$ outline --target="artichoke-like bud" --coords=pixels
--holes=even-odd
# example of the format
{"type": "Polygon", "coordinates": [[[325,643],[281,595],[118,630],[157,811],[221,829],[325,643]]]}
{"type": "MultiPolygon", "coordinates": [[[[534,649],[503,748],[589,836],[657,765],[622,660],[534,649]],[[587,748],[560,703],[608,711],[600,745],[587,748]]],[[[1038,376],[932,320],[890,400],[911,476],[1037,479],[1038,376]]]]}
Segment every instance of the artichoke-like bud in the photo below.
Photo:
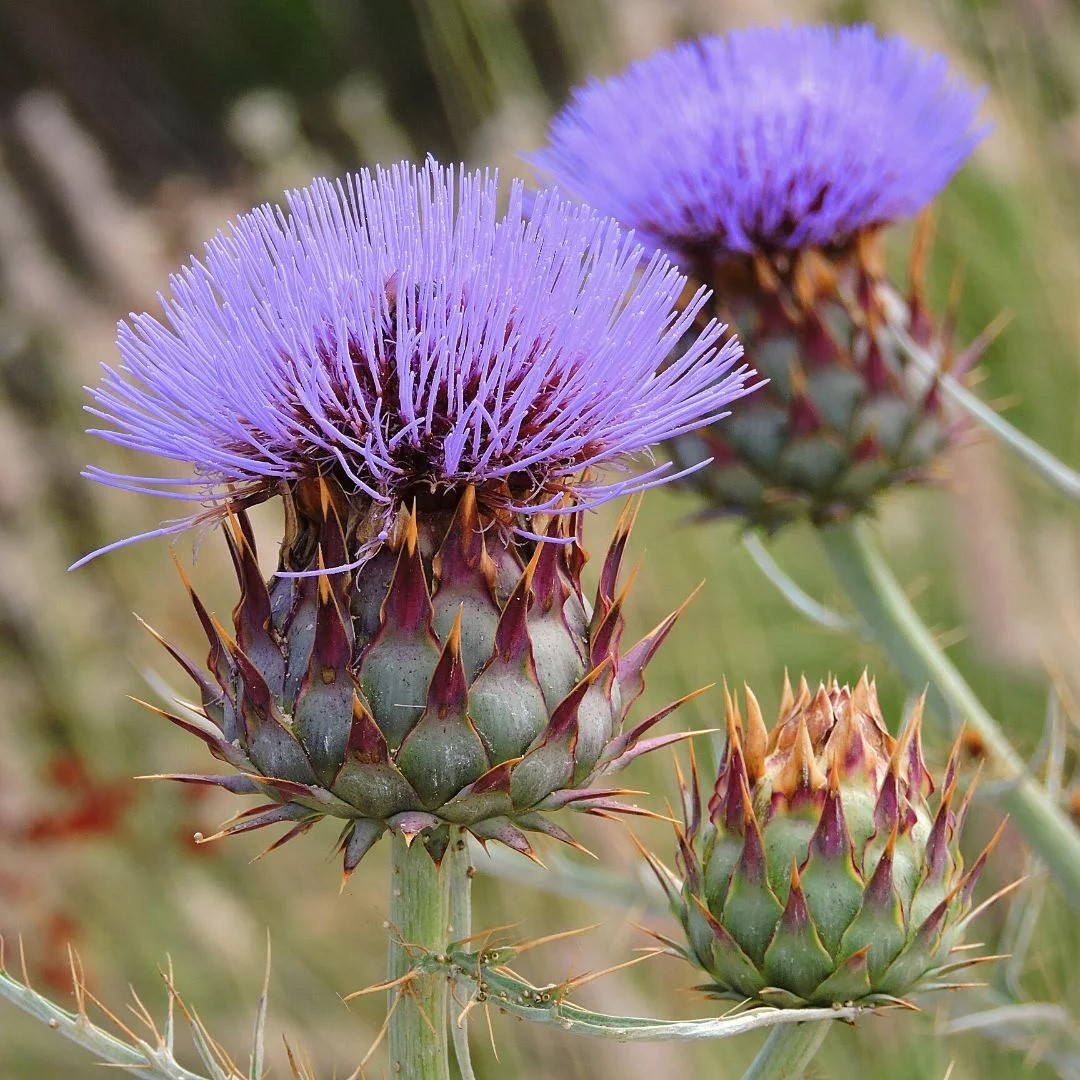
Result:
{"type": "Polygon", "coordinates": [[[853,690],[834,681],[812,694],[803,679],[796,696],[786,681],[778,723],[768,731],[755,696],[747,688],[745,720],[730,695],[727,699],[728,746],[715,787],[703,815],[696,779],[684,793],[687,826],[679,831],[680,882],[651,859],[685,931],[687,943],[677,951],[710,974],[708,990],[718,996],[759,1000],[779,1007],[896,1001],[911,992],[946,987],[953,972],[974,962],[959,946],[963,930],[975,913],[971,895],[991,847],[965,870],[957,839],[969,804],[956,799],[958,752],[953,751],[936,802],[929,801],[935,789],[920,747],[921,701],[898,738],[888,733],[873,685],[864,675],[853,690]]]}
{"type": "MultiPolygon", "coordinates": [[[[629,650],[621,650],[624,593],[615,592],[633,514],[628,506],[606,556],[593,604],[583,596],[580,572],[587,558],[577,535],[577,515],[553,515],[546,540],[508,539],[496,518],[479,507],[474,489],[468,487],[455,507],[427,512],[402,511],[388,540],[356,572],[262,578],[250,525],[241,513],[225,532],[242,592],[229,635],[191,591],[192,600],[210,643],[209,678],[171,646],[172,653],[199,683],[207,726],[173,714],[167,717],[203,738],[215,756],[236,767],[240,776],[176,775],[175,779],[268,796],[271,801],[245,813],[223,830],[226,835],[291,821],[290,839],[328,815],[345,820],[340,843],[347,875],[387,828],[422,839],[435,859],[441,859],[453,825],[532,856],[527,831],[575,843],[545,812],[567,807],[599,815],[630,809],[618,801],[619,790],[590,786],[642,754],[685,736],[642,737],[672,709],[668,708],[623,731],[623,719],[644,688],[644,668],[675,623],[676,612],[629,650]]],[[[361,522],[349,517],[354,509],[326,480],[300,482],[285,492],[288,526],[279,568],[287,573],[341,565],[361,522]]]]}
{"type": "Polygon", "coordinates": [[[934,326],[922,295],[922,244],[916,248],[909,299],[903,303],[885,274],[881,233],[865,232],[854,246],[835,254],[812,249],[736,260],[711,272],[727,303],[726,312],[768,382],[727,422],[678,437],[668,445],[677,463],[686,467],[711,457],[713,464],[690,475],[685,482],[705,498],[707,516],[732,516],[771,532],[800,519],[820,526],[871,510],[877,496],[896,486],[932,480],[937,459],[957,434],[957,420],[946,413],[938,379],[922,371],[910,356],[905,337],[960,375],[977,359],[977,347],[951,358],[948,339],[934,326]]]}
{"type": "Polygon", "coordinates": [[[867,26],[748,28],[677,45],[632,64],[624,73],[580,87],[550,125],[548,144],[533,160],[561,188],[622,222],[674,257],[691,279],[715,287],[715,311],[735,326],[769,386],[743,405],[730,423],[677,437],[666,444],[680,465],[714,461],[689,480],[706,499],[706,514],[732,515],[772,531],[797,518],[822,524],[865,511],[884,488],[924,478],[951,434],[935,384],[911,363],[902,346],[905,335],[945,365],[948,335],[935,330],[920,296],[924,246],[918,250],[911,308],[906,312],[887,280],[880,251],[882,229],[925,208],[964,162],[984,132],[975,124],[980,95],[950,73],[945,59],[867,26]]]}

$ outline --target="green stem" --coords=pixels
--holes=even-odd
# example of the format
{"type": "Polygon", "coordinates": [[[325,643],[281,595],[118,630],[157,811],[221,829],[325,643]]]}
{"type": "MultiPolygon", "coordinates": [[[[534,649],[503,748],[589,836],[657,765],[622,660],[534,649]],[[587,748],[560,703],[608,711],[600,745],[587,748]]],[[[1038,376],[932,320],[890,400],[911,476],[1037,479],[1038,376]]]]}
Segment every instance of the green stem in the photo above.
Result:
{"type": "MultiPolygon", "coordinates": [[[[449,941],[449,895],[455,861],[445,862],[440,870],[435,864],[421,841],[407,845],[401,835],[394,834],[392,848],[390,915],[392,934],[389,949],[389,978],[398,979],[414,970],[416,959],[427,954],[443,954],[449,941]]],[[[393,1075],[416,1080],[450,1080],[447,1032],[447,980],[421,973],[390,991],[389,1053],[393,1075]]],[[[458,838],[451,838],[452,847],[458,838]]]]}
{"type": "Polygon", "coordinates": [[[743,1080],[798,1080],[803,1074],[824,1041],[831,1025],[830,1021],[809,1022],[775,1027],[743,1077],[743,1080]]]}
{"type": "Polygon", "coordinates": [[[927,685],[939,710],[963,723],[980,738],[991,773],[1002,782],[993,790],[1030,847],[1042,858],[1062,886],[1070,903],[1080,910],[1080,833],[1046,790],[1030,774],[1002,730],[931,635],[874,544],[866,525],[858,522],[831,526],[820,530],[822,541],[838,578],[868,626],[915,690],[927,685]]]}
{"type": "Polygon", "coordinates": [[[757,566],[796,611],[830,631],[850,633],[857,629],[853,621],[820,604],[799,587],[793,579],[787,575],[768,551],[756,533],[748,531],[742,537],[743,544],[757,566]]]}
{"type": "MultiPolygon", "coordinates": [[[[472,932],[471,886],[474,869],[471,864],[467,835],[462,830],[449,846],[443,862],[443,872],[450,875],[448,883],[448,894],[450,934],[454,941],[460,942],[469,938],[472,932]]],[[[451,1034],[455,1055],[462,1080],[475,1080],[469,1048],[466,1008],[451,994],[451,1034]]]]}
{"type": "Polygon", "coordinates": [[[533,1024],[550,1026],[570,1034],[616,1041],[689,1041],[723,1039],[778,1025],[819,1021],[854,1020],[878,1011],[871,1007],[857,1006],[787,1009],[762,1007],[692,1020],[665,1020],[639,1016],[623,1016],[595,1012],[568,1001],[575,981],[538,987],[521,979],[508,966],[520,953],[516,946],[485,947],[479,951],[469,951],[453,946],[442,957],[430,955],[418,960],[417,967],[424,972],[437,972],[454,983],[457,995],[471,1005],[492,1008],[533,1024]]]}
{"type": "MultiPolygon", "coordinates": [[[[44,1022],[53,1030],[75,1043],[91,1051],[100,1062],[114,1067],[118,1070],[145,1080],[208,1080],[204,1076],[184,1068],[175,1059],[171,1042],[171,1020],[165,1028],[167,1035],[152,1042],[135,1039],[128,1043],[95,1024],[81,1006],[84,992],[80,982],[76,982],[76,995],[81,1007],[75,1012],[65,1010],[35,991],[30,986],[15,979],[0,967],[0,998],[5,998],[27,1013],[44,1022]]],[[[193,1028],[196,1044],[201,1049],[202,1029],[193,1028]]]]}
{"type": "Polygon", "coordinates": [[[902,300],[894,294],[888,299],[896,315],[889,320],[889,329],[905,352],[927,377],[931,377],[957,405],[978,421],[1007,448],[1045,481],[1071,500],[1080,503],[1080,475],[1062,462],[1037,442],[1016,428],[941,367],[941,358],[931,354],[912,339],[907,328],[910,324],[910,316],[902,300]]]}

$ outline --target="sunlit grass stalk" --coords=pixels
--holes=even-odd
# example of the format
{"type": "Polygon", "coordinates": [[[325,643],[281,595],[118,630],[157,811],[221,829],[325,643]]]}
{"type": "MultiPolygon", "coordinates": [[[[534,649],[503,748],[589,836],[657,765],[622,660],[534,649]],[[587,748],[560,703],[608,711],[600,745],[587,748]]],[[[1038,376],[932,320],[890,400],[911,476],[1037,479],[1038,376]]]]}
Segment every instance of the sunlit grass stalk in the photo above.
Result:
{"type": "Polygon", "coordinates": [[[1032,777],[996,719],[992,717],[920,618],[876,546],[865,523],[843,523],[820,530],[820,537],[838,578],[866,624],[916,692],[929,685],[931,700],[979,737],[992,779],[1002,782],[991,788],[1015,825],[1061,885],[1070,903],[1080,910],[1080,833],[1049,793],[1032,777]]]}

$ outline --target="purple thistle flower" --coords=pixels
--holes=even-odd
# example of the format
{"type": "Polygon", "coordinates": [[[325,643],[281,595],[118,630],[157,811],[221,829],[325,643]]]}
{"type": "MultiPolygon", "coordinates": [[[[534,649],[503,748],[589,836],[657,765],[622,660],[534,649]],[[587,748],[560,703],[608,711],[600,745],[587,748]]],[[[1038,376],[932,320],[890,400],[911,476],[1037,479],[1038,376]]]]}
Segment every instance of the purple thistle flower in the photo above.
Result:
{"type": "Polygon", "coordinates": [[[515,515],[583,508],[675,478],[666,464],[601,484],[593,467],[626,461],[654,444],[713,421],[753,386],[736,340],[721,345],[724,327],[713,320],[678,358],[664,364],[674,347],[691,329],[709,294],[701,289],[683,309],[676,307],[686,279],[660,254],[641,266],[641,246],[613,222],[550,194],[540,195],[526,219],[521,184],[514,182],[506,215],[497,211],[497,175],[445,168],[430,159],[421,169],[404,163],[289,192],[285,210],[265,205],[241,217],[170,281],[171,295],[160,297],[165,319],[133,314],[118,330],[122,365],[106,368],[89,411],[111,426],[92,433],[123,446],[192,465],[186,478],[125,475],[90,467],[83,475],[116,487],[202,503],[205,510],[144,535],[165,535],[272,496],[282,483],[323,475],[381,508],[387,525],[402,504],[420,495],[453,495],[469,484],[515,515]]]}
{"type": "Polygon", "coordinates": [[[684,43],[632,65],[624,74],[580,88],[550,126],[548,147],[530,159],[562,188],[681,258],[843,245],[859,232],[916,213],[936,196],[986,132],[974,126],[981,95],[949,74],[944,56],[922,52],[900,37],[879,37],[872,26],[756,28],[684,43]]]}

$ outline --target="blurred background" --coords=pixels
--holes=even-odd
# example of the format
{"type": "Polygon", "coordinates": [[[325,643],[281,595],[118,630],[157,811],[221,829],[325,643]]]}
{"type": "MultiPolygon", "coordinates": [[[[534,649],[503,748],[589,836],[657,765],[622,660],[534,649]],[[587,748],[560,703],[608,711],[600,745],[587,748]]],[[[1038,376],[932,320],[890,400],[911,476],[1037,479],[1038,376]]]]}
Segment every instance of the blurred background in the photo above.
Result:
{"type": "MultiPolygon", "coordinates": [[[[149,306],[170,272],[231,216],[315,175],[431,153],[529,176],[519,155],[540,145],[547,119],[573,85],[689,35],[767,21],[866,20],[947,53],[960,71],[989,89],[984,111],[995,131],[943,198],[931,274],[940,304],[961,277],[958,336],[966,341],[1006,310],[1013,318],[982,364],[980,393],[1067,462],[1080,458],[1077,403],[1080,386],[1080,11],[1072,0],[908,0],[907,4],[806,0],[2,0],[0,15],[0,925],[10,960],[19,934],[35,985],[70,1003],[67,944],[77,947],[95,992],[120,1011],[129,983],[158,1016],[165,1007],[158,967],[171,955],[179,986],[222,1044],[243,1058],[261,984],[267,927],[273,931],[270,1028],[275,1075],[287,1075],[280,1031],[319,1078],[352,1073],[385,1015],[381,994],[346,1007],[339,997],[382,977],[385,851],[378,847],[340,896],[331,825],[251,866],[262,836],[197,847],[191,839],[237,809],[231,797],[136,780],[138,774],[205,769],[203,746],[128,700],[128,694],[158,700],[163,679],[187,690],[131,612],[199,656],[203,646],[163,541],[134,546],[70,575],[64,569],[88,549],[156,525],[172,508],[157,500],[97,488],[78,476],[86,460],[127,472],[121,452],[84,435],[83,388],[112,357],[116,319],[149,306]]],[[[1080,805],[1070,781],[1080,693],[1080,512],[1051,495],[983,439],[952,456],[942,490],[894,495],[881,510],[880,533],[903,581],[986,702],[1038,766],[1051,688],[1069,740],[1063,797],[1080,805]]],[[[1037,868],[1012,903],[999,905],[978,927],[989,948],[1015,957],[978,973],[989,985],[833,1032],[813,1071],[818,1077],[1080,1077],[1080,926],[1037,868]],[[1046,1003],[1022,1026],[993,1010],[1046,1003]]],[[[768,710],[777,704],[783,668],[851,680],[869,663],[894,724],[904,708],[904,689],[878,652],[802,620],[759,573],[730,525],[688,528],[689,500],[664,491],[649,496],[633,545],[644,559],[630,629],[647,630],[704,578],[707,583],[654,666],[645,708],[722,677],[752,683],[768,710]]],[[[618,963],[649,941],[638,926],[673,927],[644,880],[624,828],[584,826],[583,840],[604,858],[599,868],[545,847],[546,879],[519,860],[478,858],[476,928],[516,922],[522,938],[601,921],[602,930],[531,954],[522,971],[539,983],[618,963]]],[[[585,1041],[492,1016],[497,1062],[478,1012],[472,1015],[478,1076],[573,1077],[739,1076],[761,1037],[710,1044],[619,1045],[585,1041]]],[[[720,1010],[690,989],[701,976],[673,959],[657,959],[588,986],[576,1000],[605,1011],[681,1018],[720,1010]]],[[[0,1073],[11,1080],[101,1075],[83,1052],[0,1001],[0,1073]]],[[[817,599],[844,606],[812,539],[795,528],[772,545],[775,556],[817,599]]],[[[233,605],[225,547],[211,536],[192,573],[222,617],[233,605]]],[[[670,758],[635,763],[627,785],[651,791],[654,810],[675,797],[670,758]]],[[[1009,833],[980,889],[984,895],[1029,868],[1009,833]]],[[[685,708],[676,723],[711,728],[719,721],[715,692],[685,708]]],[[[999,814],[983,799],[968,834],[972,850],[991,834],[999,814]]],[[[588,522],[590,547],[601,550],[617,506],[588,522]]],[[[666,826],[637,830],[664,860],[673,858],[666,826]]],[[[272,554],[276,511],[265,507],[257,523],[272,554]]],[[[939,766],[948,747],[940,726],[929,733],[929,753],[939,766]]],[[[896,230],[894,257],[902,268],[908,233],[896,230]]],[[[385,1075],[385,1059],[376,1053],[366,1075],[385,1075]]]]}

